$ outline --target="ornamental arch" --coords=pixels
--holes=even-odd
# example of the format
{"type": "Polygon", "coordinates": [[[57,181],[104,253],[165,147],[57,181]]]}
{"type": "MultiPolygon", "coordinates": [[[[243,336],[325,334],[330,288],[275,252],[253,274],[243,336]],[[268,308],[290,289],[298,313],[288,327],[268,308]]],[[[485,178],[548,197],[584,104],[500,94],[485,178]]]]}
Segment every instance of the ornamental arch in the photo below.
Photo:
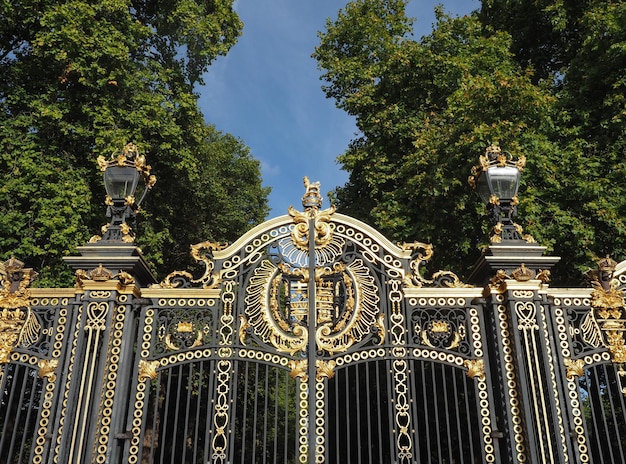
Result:
{"type": "Polygon", "coordinates": [[[418,242],[395,245],[372,228],[331,208],[322,209],[318,183],[308,183],[301,208],[257,226],[231,245],[204,242],[191,247],[192,256],[203,266],[202,276],[176,270],[157,284],[132,240],[107,240],[88,244],[66,262],[77,271],[74,289],[29,288],[36,273],[15,258],[4,263],[0,275],[0,457],[8,463],[533,463],[626,462],[626,386],[623,289],[626,285],[626,264],[604,259],[590,276],[594,284],[588,288],[562,289],[549,286],[549,269],[559,258],[543,256],[544,248],[525,239],[493,244],[477,266],[469,284],[445,270],[429,274],[423,270],[433,251],[430,245],[418,242]]]}

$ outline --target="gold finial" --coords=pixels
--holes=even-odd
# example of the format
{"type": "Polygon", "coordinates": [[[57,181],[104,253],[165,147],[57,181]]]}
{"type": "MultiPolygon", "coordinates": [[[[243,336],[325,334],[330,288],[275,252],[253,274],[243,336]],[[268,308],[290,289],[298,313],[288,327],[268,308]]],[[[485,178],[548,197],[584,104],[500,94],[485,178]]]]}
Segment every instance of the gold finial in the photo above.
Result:
{"type": "Polygon", "coordinates": [[[321,208],[323,200],[322,196],[320,194],[320,190],[321,186],[319,181],[314,182],[310,182],[309,178],[306,175],[304,178],[305,193],[302,199],[302,204],[305,209],[317,209],[321,208]]]}
{"type": "Polygon", "coordinates": [[[601,259],[597,261],[598,269],[601,271],[610,272],[614,272],[616,268],[617,264],[613,259],[612,260],[608,254],[606,257],[601,259]]]}

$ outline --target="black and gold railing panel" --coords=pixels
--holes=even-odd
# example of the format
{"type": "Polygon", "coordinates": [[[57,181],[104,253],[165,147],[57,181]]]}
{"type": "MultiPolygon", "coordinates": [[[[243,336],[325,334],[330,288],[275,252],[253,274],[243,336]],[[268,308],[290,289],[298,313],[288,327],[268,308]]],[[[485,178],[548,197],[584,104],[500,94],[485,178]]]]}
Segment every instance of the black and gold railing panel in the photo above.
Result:
{"type": "Polygon", "coordinates": [[[77,282],[74,289],[29,289],[35,273],[13,258],[0,268],[0,461],[15,463],[243,464],[382,463],[626,463],[626,319],[624,266],[605,259],[593,277],[593,289],[559,289],[548,286],[549,272],[520,262],[492,272],[482,286],[468,286],[450,271],[428,274],[423,270],[433,253],[432,246],[419,242],[394,244],[368,225],[320,206],[319,184],[307,182],[302,211],[296,209],[256,227],[230,245],[202,241],[190,248],[201,269],[199,274],[175,270],[158,284],[141,286],[129,272],[141,259],[131,244],[120,245],[119,249],[89,248],[117,270],[111,271],[91,254],[75,260],[77,282]]]}
{"type": "Polygon", "coordinates": [[[62,366],[63,354],[66,350],[67,334],[71,325],[71,307],[73,303],[73,291],[66,289],[30,289],[29,285],[36,275],[31,269],[27,269],[21,261],[13,258],[2,264],[0,300],[0,456],[7,462],[22,462],[37,463],[46,462],[55,452],[56,443],[49,441],[59,427],[55,417],[62,403],[61,387],[64,380],[62,366]]]}

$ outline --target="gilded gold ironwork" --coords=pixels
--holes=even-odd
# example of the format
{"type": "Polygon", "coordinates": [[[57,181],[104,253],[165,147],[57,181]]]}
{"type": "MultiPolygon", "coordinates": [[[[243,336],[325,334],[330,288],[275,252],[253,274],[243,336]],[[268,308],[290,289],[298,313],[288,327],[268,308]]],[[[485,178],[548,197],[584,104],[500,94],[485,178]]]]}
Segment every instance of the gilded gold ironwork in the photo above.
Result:
{"type": "Polygon", "coordinates": [[[28,346],[36,342],[40,336],[41,326],[37,318],[30,309],[30,293],[28,287],[38,274],[30,269],[24,269],[24,263],[12,257],[0,265],[0,277],[2,285],[0,292],[0,331],[0,365],[9,362],[11,351],[19,345],[28,346]]]}
{"type": "Polygon", "coordinates": [[[415,330],[420,333],[422,342],[423,344],[433,348],[441,348],[449,350],[453,350],[459,346],[461,342],[465,337],[465,328],[462,324],[456,330],[449,321],[443,320],[432,320],[427,322],[423,328],[420,324],[416,324],[415,330]]]}
{"type": "Polygon", "coordinates": [[[144,382],[149,379],[154,380],[157,376],[157,369],[160,365],[160,361],[152,361],[140,360],[139,362],[138,379],[139,383],[144,382]]]}
{"type": "Polygon", "coordinates": [[[334,377],[334,370],[336,366],[336,362],[332,360],[321,360],[317,359],[316,362],[316,378],[318,381],[325,378],[330,379],[334,377]]]}
{"type": "Polygon", "coordinates": [[[480,380],[485,380],[485,376],[484,361],[483,359],[469,359],[464,361],[464,366],[468,369],[467,374],[468,377],[473,379],[476,378],[480,380]]]}
{"type": "Polygon", "coordinates": [[[566,374],[566,378],[571,380],[575,377],[581,377],[584,373],[585,363],[584,359],[577,359],[573,360],[569,358],[564,358],[564,364],[567,369],[566,374]]]}
{"type": "Polygon", "coordinates": [[[319,209],[322,204],[322,198],[320,194],[320,182],[310,182],[308,177],[304,177],[304,182],[306,191],[302,199],[302,203],[305,211],[301,212],[290,206],[288,210],[289,214],[293,219],[295,226],[292,230],[291,237],[296,247],[304,251],[308,250],[309,236],[309,230],[308,223],[309,219],[314,219],[315,244],[319,247],[323,247],[329,244],[332,240],[332,230],[329,224],[332,216],[337,208],[334,205],[327,209],[320,211],[319,209]]]}
{"type": "Polygon", "coordinates": [[[289,366],[291,370],[289,376],[295,379],[300,378],[305,383],[308,377],[307,373],[308,365],[308,361],[305,359],[300,359],[298,360],[293,360],[289,361],[289,366]]]}
{"type": "Polygon", "coordinates": [[[28,289],[32,281],[39,275],[30,268],[24,268],[24,263],[12,257],[0,265],[0,280],[2,287],[0,290],[0,308],[11,309],[20,308],[29,306],[29,299],[30,295],[28,289]]]}
{"type": "Polygon", "coordinates": [[[40,378],[46,378],[53,383],[56,379],[56,370],[58,366],[58,359],[46,359],[44,360],[39,360],[38,365],[39,369],[38,374],[40,378]]]}
{"type": "Polygon", "coordinates": [[[193,322],[185,321],[178,322],[174,331],[167,334],[164,341],[167,349],[171,351],[177,351],[184,348],[195,348],[203,344],[203,333],[201,329],[194,330],[193,322]],[[191,339],[193,342],[189,343],[191,339]]]}
{"type": "Polygon", "coordinates": [[[87,274],[90,280],[99,281],[107,281],[113,279],[113,273],[101,264],[100,263],[98,267],[88,272],[87,274]]]}
{"type": "MultiPolygon", "coordinates": [[[[377,325],[379,312],[378,303],[379,299],[373,276],[362,260],[356,259],[348,265],[339,262],[330,267],[316,268],[315,276],[316,341],[318,348],[332,354],[344,351],[371,333],[371,327],[377,325]],[[343,296],[343,304],[338,304],[335,297],[340,290],[343,296]]],[[[272,344],[278,351],[293,354],[304,351],[308,342],[308,332],[304,325],[309,323],[309,302],[308,291],[305,283],[308,279],[309,268],[293,268],[285,265],[277,266],[265,259],[255,270],[254,275],[246,291],[246,322],[254,333],[264,341],[272,344]],[[283,294],[288,295],[288,306],[282,307],[280,299],[283,294]]],[[[379,336],[384,336],[384,331],[378,331],[379,336]]]]}
{"type": "Polygon", "coordinates": [[[456,274],[450,271],[440,270],[433,274],[431,279],[425,278],[422,274],[421,266],[429,260],[433,255],[433,248],[431,244],[416,241],[409,243],[405,242],[397,245],[403,250],[410,252],[412,258],[410,262],[411,276],[404,277],[404,284],[408,287],[419,288],[428,285],[435,285],[439,287],[448,287],[457,288],[470,286],[461,281],[456,274]]]}
{"type": "Polygon", "coordinates": [[[523,262],[520,267],[515,269],[511,272],[511,276],[517,281],[521,282],[525,282],[533,278],[534,272],[530,269],[526,267],[523,262]]]}
{"type": "Polygon", "coordinates": [[[626,318],[624,314],[624,292],[617,288],[618,284],[617,280],[613,279],[616,263],[608,256],[598,261],[598,269],[587,273],[592,280],[593,289],[591,293],[591,308],[587,313],[580,326],[580,330],[583,340],[593,346],[604,345],[611,354],[614,363],[626,363],[626,340],[624,336],[626,329],[626,318]]]}

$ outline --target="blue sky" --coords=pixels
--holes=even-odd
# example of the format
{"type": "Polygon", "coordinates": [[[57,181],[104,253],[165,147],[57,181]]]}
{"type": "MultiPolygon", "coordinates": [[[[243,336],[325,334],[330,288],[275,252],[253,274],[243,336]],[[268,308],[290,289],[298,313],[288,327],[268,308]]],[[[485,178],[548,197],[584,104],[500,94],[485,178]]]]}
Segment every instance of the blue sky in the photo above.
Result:
{"type": "MultiPolygon", "coordinates": [[[[348,174],[340,168],[336,161],[337,156],[343,153],[357,131],[354,120],[334,106],[334,100],[326,99],[321,89],[320,72],[311,55],[318,42],[317,32],[323,30],[327,18],[333,19],[346,2],[338,0],[238,0],[234,7],[244,23],[243,34],[227,56],[218,58],[205,76],[205,85],[198,89],[200,96],[199,103],[206,119],[220,130],[241,138],[250,149],[253,156],[261,162],[263,184],[272,188],[269,200],[271,210],[268,218],[286,214],[290,204],[301,210],[301,197],[304,192],[302,180],[305,175],[313,181],[320,181],[323,194],[347,182],[348,174]]],[[[446,12],[455,15],[466,14],[480,6],[479,0],[411,0],[407,10],[409,16],[415,18],[415,37],[419,38],[432,30],[435,5],[442,4],[446,12]]],[[[329,206],[326,196],[323,207],[329,206]]]]}

